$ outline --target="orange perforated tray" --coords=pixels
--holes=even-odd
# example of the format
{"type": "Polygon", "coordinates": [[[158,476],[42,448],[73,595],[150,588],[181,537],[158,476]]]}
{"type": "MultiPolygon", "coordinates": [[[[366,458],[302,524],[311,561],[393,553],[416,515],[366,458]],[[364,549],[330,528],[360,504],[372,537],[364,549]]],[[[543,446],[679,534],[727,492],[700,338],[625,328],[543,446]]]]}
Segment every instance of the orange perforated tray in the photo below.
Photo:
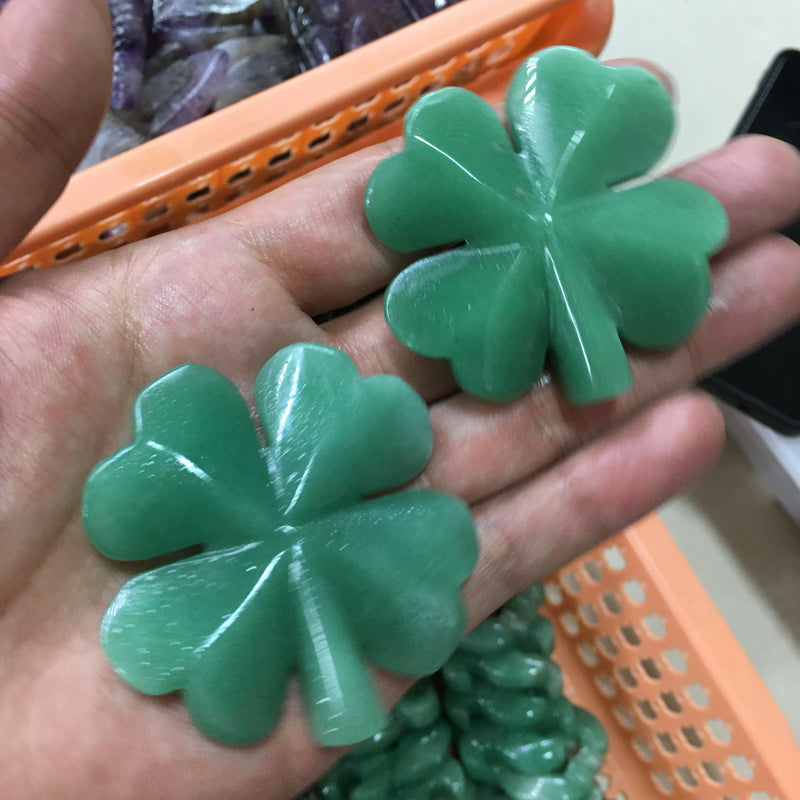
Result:
{"type": "Polygon", "coordinates": [[[398,132],[397,124],[408,106],[422,93],[447,84],[475,85],[483,93],[506,86],[509,70],[530,52],[552,44],[572,44],[598,53],[608,36],[612,13],[612,0],[467,0],[250,98],[75,175],[60,199],[31,233],[0,265],[0,276],[30,267],[46,267],[66,263],[164,230],[184,225],[250,198],[366,142],[398,132]]]}
{"type": "Polygon", "coordinates": [[[564,671],[565,693],[578,704],[591,710],[609,731],[610,747],[603,771],[604,791],[609,800],[669,797],[678,800],[797,800],[800,796],[800,753],[788,724],[757,673],[660,519],[653,514],[570,564],[546,581],[547,599],[545,610],[556,628],[556,659],[564,671]]]}

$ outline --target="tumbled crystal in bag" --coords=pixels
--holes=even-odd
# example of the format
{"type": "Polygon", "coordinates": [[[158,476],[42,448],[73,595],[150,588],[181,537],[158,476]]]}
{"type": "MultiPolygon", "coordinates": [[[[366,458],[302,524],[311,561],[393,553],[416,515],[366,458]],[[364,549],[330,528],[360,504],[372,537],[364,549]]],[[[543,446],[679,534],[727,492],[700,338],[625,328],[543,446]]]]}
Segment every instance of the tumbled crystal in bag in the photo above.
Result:
{"type": "Polygon", "coordinates": [[[113,108],[120,110],[130,110],[135,106],[141,89],[148,39],[146,15],[146,6],[144,0],[108,0],[112,29],[113,59],[113,72],[110,103],[113,108]]]}
{"type": "Polygon", "coordinates": [[[213,47],[227,40],[246,37],[263,35],[265,32],[260,22],[256,21],[248,24],[189,26],[175,26],[161,32],[158,38],[158,42],[163,45],[175,43],[179,44],[186,54],[196,53],[213,47]]]}
{"type": "MultiPolygon", "coordinates": [[[[240,57],[235,57],[245,49],[244,43],[224,49],[229,53],[234,52],[234,58],[229,57],[231,62],[222,87],[213,105],[213,110],[218,110],[272,86],[299,72],[299,62],[283,36],[262,36],[244,40],[231,40],[238,42],[251,42],[250,53],[240,57]],[[255,44],[263,45],[258,49],[253,49],[255,44]]],[[[222,49],[227,42],[217,48],[222,49]]]]}
{"type": "Polygon", "coordinates": [[[257,19],[262,10],[262,0],[183,0],[153,0],[153,29],[157,32],[164,28],[177,27],[188,27],[194,25],[198,27],[213,25],[247,24],[257,19]]]}
{"type": "Polygon", "coordinates": [[[140,145],[146,140],[145,136],[134,128],[130,123],[110,109],[106,114],[96,135],[89,149],[76,170],[79,171],[140,145]]]}
{"type": "Polygon", "coordinates": [[[199,118],[209,111],[224,82],[228,64],[228,54],[220,50],[208,50],[190,56],[184,60],[175,62],[147,82],[142,90],[139,108],[142,118],[148,125],[148,132],[152,137],[175,129],[199,118]]]}

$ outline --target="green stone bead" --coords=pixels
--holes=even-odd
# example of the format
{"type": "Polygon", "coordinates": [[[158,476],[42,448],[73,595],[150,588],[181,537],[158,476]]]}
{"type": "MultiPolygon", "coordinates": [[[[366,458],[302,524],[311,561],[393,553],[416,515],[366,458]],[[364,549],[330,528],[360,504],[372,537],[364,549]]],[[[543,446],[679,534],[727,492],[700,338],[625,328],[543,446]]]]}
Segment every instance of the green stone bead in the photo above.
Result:
{"type": "Polygon", "coordinates": [[[386,750],[398,741],[402,735],[405,728],[403,724],[398,718],[396,714],[392,713],[383,729],[367,739],[355,745],[350,751],[350,757],[357,758],[366,758],[377,753],[385,754],[386,750]]]}
{"type": "Polygon", "coordinates": [[[531,729],[506,729],[501,738],[497,735],[498,727],[488,721],[476,725],[470,733],[471,737],[480,738],[485,741],[495,741],[494,750],[498,765],[524,774],[537,775],[553,773],[562,770],[576,749],[577,740],[556,729],[538,736],[531,736],[531,729]]]}
{"type": "Polygon", "coordinates": [[[463,694],[468,695],[472,693],[474,689],[474,678],[470,669],[471,662],[461,653],[457,652],[442,666],[441,673],[444,678],[446,685],[463,694]]]}
{"type": "Polygon", "coordinates": [[[562,731],[571,735],[575,732],[574,708],[564,696],[554,698],[532,691],[522,692],[499,688],[487,682],[476,682],[471,692],[463,693],[449,688],[445,695],[447,713],[453,724],[461,730],[471,730],[478,719],[486,719],[506,729],[523,728],[531,734],[542,735],[555,731],[562,731]]]}
{"type": "Polygon", "coordinates": [[[479,674],[495,686],[510,689],[536,689],[554,698],[561,694],[562,685],[560,668],[547,657],[516,651],[509,651],[490,655],[481,660],[478,665],[479,674]]]}
{"type": "Polygon", "coordinates": [[[512,645],[514,641],[514,633],[501,621],[494,617],[489,617],[481,623],[463,639],[459,646],[461,652],[471,653],[476,655],[492,653],[512,645]]]}
{"type": "Polygon", "coordinates": [[[500,797],[512,800],[585,800],[596,791],[595,778],[599,771],[608,745],[607,736],[594,717],[581,709],[576,709],[578,724],[575,738],[565,734],[541,736],[530,730],[518,729],[510,730],[499,725],[477,722],[458,738],[459,754],[468,777],[479,784],[492,785],[502,790],[500,797]]]}
{"type": "Polygon", "coordinates": [[[404,729],[419,729],[428,728],[435,724],[441,715],[441,705],[436,694],[429,685],[424,682],[419,682],[408,691],[394,709],[392,719],[397,721],[404,729]]]}
{"type": "Polygon", "coordinates": [[[640,67],[606,67],[583,51],[559,46],[535,54],[517,70],[507,93],[506,108],[510,137],[495,111],[478,96],[453,86],[423,96],[408,112],[405,122],[405,149],[377,166],[364,197],[367,219],[379,240],[401,253],[445,247],[408,267],[391,284],[384,298],[387,325],[406,346],[426,356],[449,359],[458,383],[467,391],[492,401],[508,401],[536,384],[548,357],[569,403],[580,404],[609,400],[630,388],[633,378],[622,342],[645,348],[672,347],[691,332],[706,308],[710,292],[709,255],[719,249],[727,237],[727,220],[720,204],[701,188],[670,178],[642,185],[619,186],[649,170],[666,150],[674,125],[671,97],[658,79],[640,67]]]}
{"type": "Polygon", "coordinates": [[[401,785],[415,783],[424,779],[426,775],[436,770],[438,766],[447,756],[451,747],[452,739],[450,726],[445,721],[440,721],[419,736],[409,736],[402,740],[395,749],[393,770],[396,784],[401,785]]]}
{"type": "Polygon", "coordinates": [[[507,795],[494,785],[488,784],[484,784],[472,782],[471,793],[469,800],[508,800],[507,795]]]}
{"type": "Polygon", "coordinates": [[[561,671],[549,657],[552,647],[553,628],[538,612],[544,598],[542,587],[537,586],[513,599],[467,636],[442,669],[446,714],[457,730],[458,753],[472,787],[470,800],[603,800],[594,780],[600,769],[608,743],[606,733],[590,713],[576,707],[561,694],[561,671]]]}
{"type": "Polygon", "coordinates": [[[598,721],[590,713],[578,708],[579,725],[578,734],[579,748],[564,768],[550,774],[531,775],[517,770],[497,770],[497,783],[506,793],[511,800],[586,800],[596,789],[595,778],[601,766],[608,744],[607,736],[598,721]]]}

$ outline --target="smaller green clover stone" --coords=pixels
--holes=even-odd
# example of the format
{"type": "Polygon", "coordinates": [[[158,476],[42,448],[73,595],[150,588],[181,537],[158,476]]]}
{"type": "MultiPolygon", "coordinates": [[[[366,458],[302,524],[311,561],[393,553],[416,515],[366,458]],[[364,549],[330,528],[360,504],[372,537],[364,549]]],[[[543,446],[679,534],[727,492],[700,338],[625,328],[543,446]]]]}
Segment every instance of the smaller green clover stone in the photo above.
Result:
{"type": "Polygon", "coordinates": [[[397,377],[383,375],[362,379],[344,352],[313,344],[297,344],[280,351],[260,370],[254,396],[263,427],[263,437],[256,432],[247,405],[233,384],[216,371],[192,363],[179,367],[144,389],[134,406],[135,441],[95,467],[85,488],[84,526],[94,546],[111,559],[137,560],[168,556],[172,561],[128,580],[111,604],[101,625],[101,643],[118,673],[136,689],[154,695],[181,690],[195,724],[210,737],[232,744],[248,744],[266,737],[281,714],[288,677],[297,671],[316,738],[325,745],[351,744],[376,734],[386,723],[386,714],[371,682],[368,662],[403,675],[420,676],[436,671],[456,647],[466,624],[459,588],[476,563],[477,545],[470,510],[458,499],[430,490],[388,492],[419,474],[431,455],[432,436],[425,402],[397,377]]]}
{"type": "Polygon", "coordinates": [[[569,401],[576,405],[610,399],[631,387],[632,375],[621,340],[647,349],[673,346],[689,334],[704,311],[710,294],[708,258],[727,238],[727,219],[718,201],[702,189],[676,179],[663,179],[630,188],[613,188],[648,171],[667,148],[673,128],[673,108],[667,91],[651,73],[639,67],[606,67],[583,51],[557,46],[532,57],[517,70],[505,101],[511,139],[493,109],[477,96],[461,88],[446,88],[420,98],[405,118],[405,150],[377,166],[364,197],[367,219],[380,241],[401,252],[449,246],[415,263],[394,279],[385,296],[385,315],[392,332],[409,348],[427,356],[450,359],[457,382],[467,391],[488,400],[507,401],[527,391],[538,379],[548,356],[569,401]]]}

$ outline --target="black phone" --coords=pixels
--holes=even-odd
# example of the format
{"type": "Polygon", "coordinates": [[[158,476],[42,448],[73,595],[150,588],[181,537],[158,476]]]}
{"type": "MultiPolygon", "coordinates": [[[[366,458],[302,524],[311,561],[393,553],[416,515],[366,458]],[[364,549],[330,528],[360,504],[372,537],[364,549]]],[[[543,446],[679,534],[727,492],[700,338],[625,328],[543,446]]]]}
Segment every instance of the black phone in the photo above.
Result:
{"type": "MultiPolygon", "coordinates": [[[[800,323],[757,351],[743,358],[705,380],[702,385],[716,396],[783,434],[800,435],[800,323]]],[[[785,50],[778,54],[765,75],[733,134],[760,133],[784,140],[800,149],[800,50],[785,50]]],[[[800,219],[782,232],[800,244],[800,219]]]]}

